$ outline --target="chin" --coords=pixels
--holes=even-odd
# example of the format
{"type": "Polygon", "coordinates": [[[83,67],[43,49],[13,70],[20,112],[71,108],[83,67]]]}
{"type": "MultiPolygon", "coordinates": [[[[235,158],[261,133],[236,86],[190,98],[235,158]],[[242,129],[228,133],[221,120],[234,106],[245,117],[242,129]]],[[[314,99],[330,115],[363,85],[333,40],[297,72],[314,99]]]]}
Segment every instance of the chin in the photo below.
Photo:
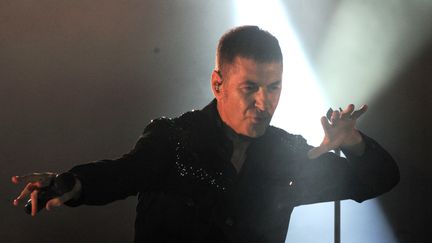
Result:
{"type": "Polygon", "coordinates": [[[251,129],[247,132],[246,136],[253,137],[251,138],[256,138],[261,136],[264,135],[267,127],[263,127],[265,128],[257,128],[251,129]]]}

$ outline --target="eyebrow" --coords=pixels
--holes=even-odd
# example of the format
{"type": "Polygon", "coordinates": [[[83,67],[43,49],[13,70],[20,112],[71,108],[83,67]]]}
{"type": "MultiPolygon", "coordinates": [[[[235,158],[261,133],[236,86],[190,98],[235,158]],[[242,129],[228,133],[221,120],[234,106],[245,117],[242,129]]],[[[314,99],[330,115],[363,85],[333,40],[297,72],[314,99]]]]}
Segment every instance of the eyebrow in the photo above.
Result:
{"type": "MultiPolygon", "coordinates": [[[[247,80],[245,81],[241,84],[252,85],[257,85],[258,82],[256,82],[251,80],[247,80]]],[[[278,80],[274,82],[267,85],[268,86],[274,85],[278,85],[282,83],[282,81],[280,80],[278,80]]]]}
{"type": "Polygon", "coordinates": [[[243,82],[243,84],[250,85],[257,85],[257,82],[255,82],[251,80],[247,80],[243,82]]]}
{"type": "Polygon", "coordinates": [[[268,85],[270,86],[274,85],[278,85],[282,84],[282,80],[279,80],[274,82],[270,84],[268,85]]]}

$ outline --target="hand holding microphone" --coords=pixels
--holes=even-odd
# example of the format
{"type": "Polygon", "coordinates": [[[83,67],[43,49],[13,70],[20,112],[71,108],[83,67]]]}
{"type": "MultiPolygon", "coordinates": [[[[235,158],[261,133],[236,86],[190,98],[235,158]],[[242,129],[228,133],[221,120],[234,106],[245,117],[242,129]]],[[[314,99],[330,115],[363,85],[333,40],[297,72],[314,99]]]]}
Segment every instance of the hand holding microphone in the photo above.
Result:
{"type": "Polygon", "coordinates": [[[72,173],[68,172],[60,174],[49,172],[37,173],[21,176],[16,176],[12,177],[12,182],[16,184],[21,183],[27,183],[20,195],[12,202],[16,206],[25,198],[30,194],[30,198],[25,206],[25,212],[34,216],[44,207],[48,210],[54,206],[59,206],[72,199],[79,197],[81,190],[81,185],[79,181],[72,173]]]}

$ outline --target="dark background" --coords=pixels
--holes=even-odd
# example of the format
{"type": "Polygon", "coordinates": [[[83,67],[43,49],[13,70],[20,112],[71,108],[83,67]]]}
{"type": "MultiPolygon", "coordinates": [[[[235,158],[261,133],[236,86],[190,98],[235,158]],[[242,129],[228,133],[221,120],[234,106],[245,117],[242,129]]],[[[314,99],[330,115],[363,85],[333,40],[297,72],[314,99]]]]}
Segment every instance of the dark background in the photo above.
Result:
{"type": "MultiPolygon", "coordinates": [[[[162,116],[176,116],[185,111],[203,107],[212,97],[209,85],[217,40],[226,30],[234,26],[234,12],[231,1],[113,1],[48,1],[16,1],[2,0],[0,4],[0,190],[0,242],[130,242],[133,235],[133,224],[136,199],[132,198],[102,207],[57,208],[52,214],[44,212],[34,218],[25,215],[21,209],[11,206],[11,202],[21,189],[10,182],[10,177],[35,171],[64,171],[76,164],[106,158],[115,158],[128,151],[151,118],[162,116]]],[[[386,87],[369,103],[370,109],[359,125],[361,130],[378,140],[397,159],[401,172],[401,182],[394,190],[378,199],[398,242],[428,242],[431,227],[432,161],[431,131],[432,55],[432,43],[430,39],[431,18],[427,17],[412,27],[416,36],[423,36],[422,41],[397,70],[386,87]]],[[[313,9],[314,1],[305,1],[303,5],[295,1],[284,1],[305,50],[313,66],[319,64],[320,38],[324,38],[333,10],[340,1],[321,1],[320,9],[313,9]],[[308,11],[321,13],[321,21],[300,14],[308,11]]],[[[414,18],[423,17],[414,10],[408,13],[414,18]]],[[[427,1],[423,1],[424,9],[432,9],[427,1]]],[[[322,84],[326,91],[327,81],[322,84]]]]}

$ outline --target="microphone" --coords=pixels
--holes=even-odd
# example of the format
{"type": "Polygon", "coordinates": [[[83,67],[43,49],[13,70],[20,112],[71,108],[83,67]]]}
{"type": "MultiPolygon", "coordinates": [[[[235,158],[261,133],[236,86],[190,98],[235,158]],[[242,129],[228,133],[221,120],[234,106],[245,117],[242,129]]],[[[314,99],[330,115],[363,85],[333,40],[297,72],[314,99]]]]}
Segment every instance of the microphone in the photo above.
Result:
{"type": "MultiPolygon", "coordinates": [[[[39,191],[37,201],[37,213],[44,208],[47,202],[53,198],[58,197],[72,190],[75,184],[75,177],[71,172],[67,172],[56,175],[56,177],[52,179],[50,184],[46,187],[41,188],[39,191]]],[[[32,201],[30,198],[24,207],[24,209],[27,214],[31,214],[32,208],[32,201]]]]}

